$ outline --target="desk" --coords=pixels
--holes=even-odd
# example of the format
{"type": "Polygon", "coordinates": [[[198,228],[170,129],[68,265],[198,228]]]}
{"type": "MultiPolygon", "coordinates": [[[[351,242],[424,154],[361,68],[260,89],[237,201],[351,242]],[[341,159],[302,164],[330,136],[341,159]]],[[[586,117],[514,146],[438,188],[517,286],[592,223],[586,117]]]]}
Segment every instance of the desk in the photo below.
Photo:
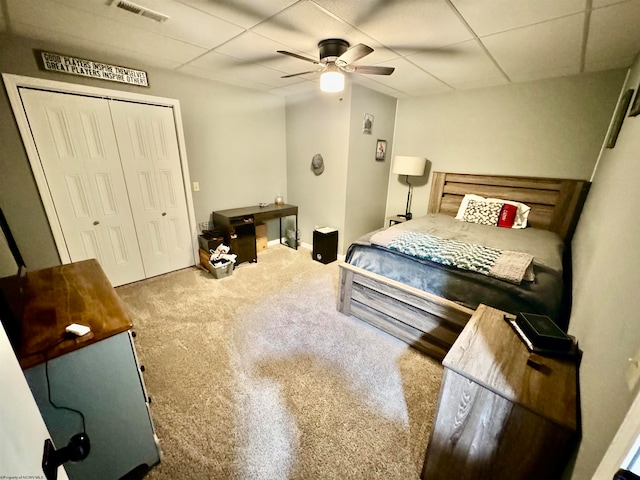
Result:
{"type": "Polygon", "coordinates": [[[255,234],[255,224],[278,218],[279,219],[280,231],[280,241],[282,245],[282,218],[295,215],[294,248],[298,248],[297,232],[298,228],[298,206],[286,204],[280,205],[270,204],[264,207],[253,206],[223,210],[213,212],[214,228],[222,230],[225,236],[225,241],[232,251],[238,255],[237,263],[248,261],[257,262],[257,254],[255,234]]]}
{"type": "Polygon", "coordinates": [[[54,403],[79,410],[85,415],[86,431],[91,443],[91,451],[85,461],[65,463],[65,468],[70,479],[118,479],[141,465],[152,465],[159,462],[159,448],[147,404],[148,399],[131,334],[132,321],[96,259],[92,259],[28,273],[21,343],[17,356],[46,425],[57,448],[66,446],[71,436],[82,431],[82,423],[77,412],[54,408],[48,401],[48,386],[54,403]],[[89,326],[92,332],[82,337],[65,337],[65,327],[73,322],[89,326]]]}

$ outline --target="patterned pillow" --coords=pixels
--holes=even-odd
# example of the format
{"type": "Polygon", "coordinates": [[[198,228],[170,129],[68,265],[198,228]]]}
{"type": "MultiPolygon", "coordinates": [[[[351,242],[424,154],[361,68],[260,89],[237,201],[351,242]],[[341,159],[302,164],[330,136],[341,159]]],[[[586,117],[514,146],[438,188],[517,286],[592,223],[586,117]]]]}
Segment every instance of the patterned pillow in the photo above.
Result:
{"type": "Polygon", "coordinates": [[[487,198],[473,194],[465,194],[461,202],[455,217],[457,220],[466,221],[464,217],[469,202],[473,200],[479,203],[495,203],[500,204],[502,211],[496,226],[518,229],[526,228],[528,216],[531,209],[528,205],[518,202],[507,200],[492,198],[487,198]],[[512,206],[517,208],[514,217],[512,206]]]}
{"type": "Polygon", "coordinates": [[[463,215],[463,221],[473,223],[495,226],[497,225],[502,210],[503,204],[495,202],[484,202],[473,200],[469,200],[463,215]]]}

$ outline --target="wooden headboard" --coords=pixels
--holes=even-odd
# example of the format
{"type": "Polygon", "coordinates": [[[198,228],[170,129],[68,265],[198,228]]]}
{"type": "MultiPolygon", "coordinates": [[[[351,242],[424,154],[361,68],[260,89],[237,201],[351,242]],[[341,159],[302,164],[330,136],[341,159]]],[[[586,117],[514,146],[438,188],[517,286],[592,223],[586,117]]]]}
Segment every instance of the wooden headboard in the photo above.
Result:
{"type": "Polygon", "coordinates": [[[429,213],[442,213],[455,216],[464,194],[472,194],[521,202],[531,206],[527,224],[533,227],[552,231],[558,234],[568,244],[574,231],[590,186],[589,181],[550,178],[483,175],[434,172],[428,209],[429,213]]]}

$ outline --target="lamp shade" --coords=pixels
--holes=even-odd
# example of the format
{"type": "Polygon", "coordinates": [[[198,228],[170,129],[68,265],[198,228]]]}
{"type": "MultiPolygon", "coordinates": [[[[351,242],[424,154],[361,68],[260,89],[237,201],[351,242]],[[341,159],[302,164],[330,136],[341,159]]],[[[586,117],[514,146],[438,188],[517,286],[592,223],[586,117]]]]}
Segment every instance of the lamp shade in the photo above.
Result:
{"type": "Polygon", "coordinates": [[[426,163],[426,158],[422,157],[397,155],[394,158],[393,174],[416,176],[421,176],[424,174],[426,163]]]}
{"type": "Polygon", "coordinates": [[[344,90],[345,80],[344,76],[341,72],[336,69],[329,67],[328,70],[321,74],[320,79],[320,86],[322,91],[327,92],[341,92],[344,90]]]}

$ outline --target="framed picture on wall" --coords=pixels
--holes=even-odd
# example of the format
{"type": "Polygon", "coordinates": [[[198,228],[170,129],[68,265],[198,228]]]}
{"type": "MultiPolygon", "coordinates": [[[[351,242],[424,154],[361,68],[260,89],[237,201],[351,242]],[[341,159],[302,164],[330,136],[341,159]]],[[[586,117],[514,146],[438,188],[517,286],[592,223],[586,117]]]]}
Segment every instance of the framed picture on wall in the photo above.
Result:
{"type": "Polygon", "coordinates": [[[363,134],[371,134],[373,125],[374,116],[371,114],[364,114],[363,123],[363,134]]]}
{"type": "Polygon", "coordinates": [[[386,156],[386,140],[377,139],[376,149],[376,153],[375,158],[378,161],[384,161],[386,156]]]}
{"type": "Polygon", "coordinates": [[[615,112],[613,122],[606,146],[608,148],[614,148],[628,108],[634,91],[633,89],[628,89],[621,97],[615,112]]]}

